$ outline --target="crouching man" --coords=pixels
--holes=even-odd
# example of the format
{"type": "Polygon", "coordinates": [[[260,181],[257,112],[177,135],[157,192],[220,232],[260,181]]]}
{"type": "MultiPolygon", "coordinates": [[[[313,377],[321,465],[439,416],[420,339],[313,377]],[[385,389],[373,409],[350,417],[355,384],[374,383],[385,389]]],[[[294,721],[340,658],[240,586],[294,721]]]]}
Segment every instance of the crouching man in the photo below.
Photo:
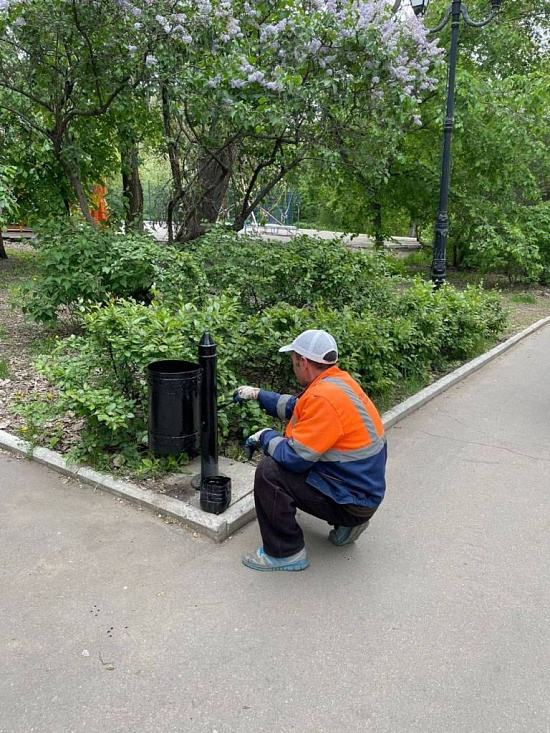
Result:
{"type": "Polygon", "coordinates": [[[288,420],[284,436],[272,429],[263,429],[248,438],[247,445],[263,451],[266,457],[260,461],[255,473],[254,492],[255,504],[263,545],[253,552],[244,554],[243,563],[250,568],[263,571],[279,570],[294,571],[305,569],[309,564],[302,531],[296,520],[297,508],[334,526],[327,538],[336,546],[347,545],[355,541],[367,527],[384,497],[387,448],[383,424],[377,409],[356,381],[337,366],[338,350],[334,338],[324,330],[307,330],[278,351],[290,353],[295,375],[304,392],[297,397],[276,393],[249,386],[240,386],[237,391],[241,400],[255,399],[267,414],[288,420]]]}

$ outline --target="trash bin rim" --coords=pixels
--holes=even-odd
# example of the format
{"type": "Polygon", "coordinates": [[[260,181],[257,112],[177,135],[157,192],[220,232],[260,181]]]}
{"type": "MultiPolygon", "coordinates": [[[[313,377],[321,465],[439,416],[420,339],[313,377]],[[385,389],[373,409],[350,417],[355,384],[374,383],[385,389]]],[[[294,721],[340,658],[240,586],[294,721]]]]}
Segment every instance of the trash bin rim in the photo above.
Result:
{"type": "Polygon", "coordinates": [[[201,489],[207,490],[212,489],[214,490],[219,489],[226,490],[227,488],[231,488],[231,478],[227,476],[219,475],[214,475],[201,478],[201,489]]]}
{"type": "Polygon", "coordinates": [[[190,375],[198,373],[202,371],[199,364],[185,360],[169,359],[157,360],[148,364],[147,369],[147,373],[153,375],[167,375],[174,376],[180,374],[190,375]]]}

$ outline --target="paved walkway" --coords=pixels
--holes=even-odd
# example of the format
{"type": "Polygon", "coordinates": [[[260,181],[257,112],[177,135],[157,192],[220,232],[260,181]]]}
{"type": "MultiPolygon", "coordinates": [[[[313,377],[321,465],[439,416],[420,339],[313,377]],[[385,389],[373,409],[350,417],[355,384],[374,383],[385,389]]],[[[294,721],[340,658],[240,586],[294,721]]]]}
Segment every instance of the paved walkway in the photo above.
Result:
{"type": "MultiPolygon", "coordinates": [[[[275,223],[269,223],[265,225],[246,225],[240,233],[258,236],[267,240],[287,241],[296,236],[305,236],[316,237],[320,239],[341,239],[345,242],[350,244],[353,248],[360,249],[370,248],[374,246],[373,238],[364,234],[351,235],[347,233],[324,230],[310,229],[304,229],[294,226],[275,223]]],[[[409,253],[421,249],[421,243],[414,237],[406,237],[396,236],[388,238],[384,243],[384,247],[389,250],[409,253]]],[[[144,221],[145,228],[158,242],[168,242],[168,230],[165,224],[158,222],[144,221]]]]}
{"type": "Polygon", "coordinates": [[[390,429],[389,488],[386,501],[369,530],[356,545],[338,549],[326,542],[327,527],[311,517],[303,520],[312,565],[303,573],[255,573],[240,565],[241,552],[258,545],[258,528],[253,522],[220,545],[152,514],[5,452],[0,454],[0,550],[0,733],[370,733],[541,733],[550,731],[550,387],[547,376],[550,351],[550,327],[545,327],[390,429]]]}

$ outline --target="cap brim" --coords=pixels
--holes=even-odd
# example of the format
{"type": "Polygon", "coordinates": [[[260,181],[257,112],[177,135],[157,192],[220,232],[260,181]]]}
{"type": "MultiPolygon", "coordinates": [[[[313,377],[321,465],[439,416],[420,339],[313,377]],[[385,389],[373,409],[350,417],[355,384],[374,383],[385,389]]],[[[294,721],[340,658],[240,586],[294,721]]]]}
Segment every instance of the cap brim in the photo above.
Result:
{"type": "Polygon", "coordinates": [[[285,352],[289,352],[293,350],[294,348],[293,344],[289,344],[289,345],[284,346],[279,349],[279,353],[285,352]]]}

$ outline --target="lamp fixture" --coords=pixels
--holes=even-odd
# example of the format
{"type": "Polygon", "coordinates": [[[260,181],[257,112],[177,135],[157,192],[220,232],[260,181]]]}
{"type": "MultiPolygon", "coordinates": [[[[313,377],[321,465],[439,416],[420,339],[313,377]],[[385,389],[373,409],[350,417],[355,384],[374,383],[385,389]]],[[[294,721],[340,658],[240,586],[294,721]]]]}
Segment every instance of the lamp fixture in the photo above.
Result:
{"type": "MultiPolygon", "coordinates": [[[[420,16],[424,14],[428,4],[429,0],[410,0],[411,6],[416,16],[420,16]]],[[[500,1],[496,0],[494,1],[500,1]]]]}

